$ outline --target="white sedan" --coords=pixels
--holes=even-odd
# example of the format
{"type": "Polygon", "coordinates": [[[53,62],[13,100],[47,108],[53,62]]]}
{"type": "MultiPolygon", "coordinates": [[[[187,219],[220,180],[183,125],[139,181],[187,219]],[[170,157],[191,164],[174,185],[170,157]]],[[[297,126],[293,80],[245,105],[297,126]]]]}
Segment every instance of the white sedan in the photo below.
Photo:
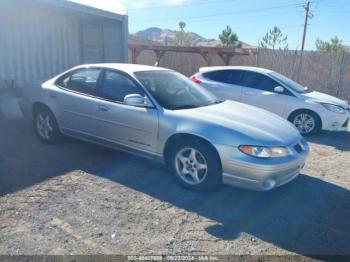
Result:
{"type": "Polygon", "coordinates": [[[349,121],[350,109],[349,105],[344,101],[332,96],[311,90],[280,74],[271,70],[253,67],[224,66],[226,67],[209,67],[201,68],[199,72],[191,77],[192,81],[197,83],[209,90],[221,98],[233,100],[241,102],[262,108],[277,114],[287,119],[295,125],[300,132],[304,135],[314,134],[321,130],[339,131],[343,131],[347,130],[349,121]]]}

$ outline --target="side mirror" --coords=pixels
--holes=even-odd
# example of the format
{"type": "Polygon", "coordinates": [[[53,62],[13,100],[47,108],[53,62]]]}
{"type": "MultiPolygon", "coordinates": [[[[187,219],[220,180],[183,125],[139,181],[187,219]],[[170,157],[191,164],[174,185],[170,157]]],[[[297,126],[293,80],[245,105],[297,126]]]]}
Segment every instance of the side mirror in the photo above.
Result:
{"type": "Polygon", "coordinates": [[[284,91],[284,87],[280,86],[278,86],[274,88],[274,92],[279,93],[283,93],[284,91]]]}
{"type": "Polygon", "coordinates": [[[126,95],[124,99],[124,103],[128,105],[142,107],[151,107],[151,105],[148,99],[139,94],[128,94],[130,95],[126,95]]]}

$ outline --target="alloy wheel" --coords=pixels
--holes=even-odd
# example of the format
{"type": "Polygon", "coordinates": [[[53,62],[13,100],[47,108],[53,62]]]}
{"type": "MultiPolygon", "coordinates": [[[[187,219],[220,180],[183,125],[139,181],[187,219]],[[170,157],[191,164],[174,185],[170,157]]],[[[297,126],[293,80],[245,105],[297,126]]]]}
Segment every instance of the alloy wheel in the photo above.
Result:
{"type": "Polygon", "coordinates": [[[207,161],[201,152],[193,148],[184,148],[176,154],[175,163],[176,171],[179,177],[186,183],[190,185],[197,185],[203,182],[207,178],[208,168],[207,161]]]}
{"type": "Polygon", "coordinates": [[[303,113],[299,114],[294,118],[293,123],[299,131],[300,133],[305,134],[311,133],[315,128],[316,126],[316,122],[313,116],[310,115],[306,113],[303,113]]]}
{"type": "Polygon", "coordinates": [[[43,139],[48,140],[52,137],[53,131],[53,126],[52,121],[50,117],[47,113],[43,112],[38,114],[36,122],[36,128],[38,133],[43,139]]]}

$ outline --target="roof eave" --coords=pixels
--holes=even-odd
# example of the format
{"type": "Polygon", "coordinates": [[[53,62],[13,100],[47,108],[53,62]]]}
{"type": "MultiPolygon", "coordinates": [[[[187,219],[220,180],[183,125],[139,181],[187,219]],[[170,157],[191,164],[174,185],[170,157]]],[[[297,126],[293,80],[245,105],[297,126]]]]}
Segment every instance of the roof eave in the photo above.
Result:
{"type": "Polygon", "coordinates": [[[89,6],[84,5],[70,1],[64,0],[34,0],[36,1],[44,4],[48,4],[57,7],[65,8],[79,12],[92,15],[99,16],[106,18],[115,20],[124,21],[127,16],[128,15],[124,15],[111,12],[103,10],[89,6]]]}

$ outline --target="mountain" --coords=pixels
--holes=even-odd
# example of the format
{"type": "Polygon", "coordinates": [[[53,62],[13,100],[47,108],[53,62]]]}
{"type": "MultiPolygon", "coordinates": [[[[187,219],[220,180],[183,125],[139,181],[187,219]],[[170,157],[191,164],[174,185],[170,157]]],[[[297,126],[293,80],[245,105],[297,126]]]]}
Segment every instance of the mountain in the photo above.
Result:
{"type": "MultiPolygon", "coordinates": [[[[164,44],[168,42],[175,37],[175,35],[176,31],[167,29],[163,29],[156,27],[152,27],[145,30],[139,31],[133,35],[140,39],[144,39],[152,41],[160,42],[164,44]]],[[[207,39],[193,32],[188,32],[187,34],[193,46],[215,47],[220,45],[220,41],[215,39],[207,39]]],[[[251,48],[254,47],[250,45],[243,42],[242,43],[242,47],[245,48],[251,48]]]]}
{"type": "MultiPolygon", "coordinates": [[[[165,44],[175,37],[175,35],[176,31],[167,29],[163,29],[155,27],[152,27],[145,30],[139,31],[134,34],[136,37],[153,41],[161,42],[165,44]]],[[[193,46],[216,46],[220,44],[220,42],[214,39],[207,39],[195,33],[191,32],[187,33],[187,34],[193,46]]]]}

